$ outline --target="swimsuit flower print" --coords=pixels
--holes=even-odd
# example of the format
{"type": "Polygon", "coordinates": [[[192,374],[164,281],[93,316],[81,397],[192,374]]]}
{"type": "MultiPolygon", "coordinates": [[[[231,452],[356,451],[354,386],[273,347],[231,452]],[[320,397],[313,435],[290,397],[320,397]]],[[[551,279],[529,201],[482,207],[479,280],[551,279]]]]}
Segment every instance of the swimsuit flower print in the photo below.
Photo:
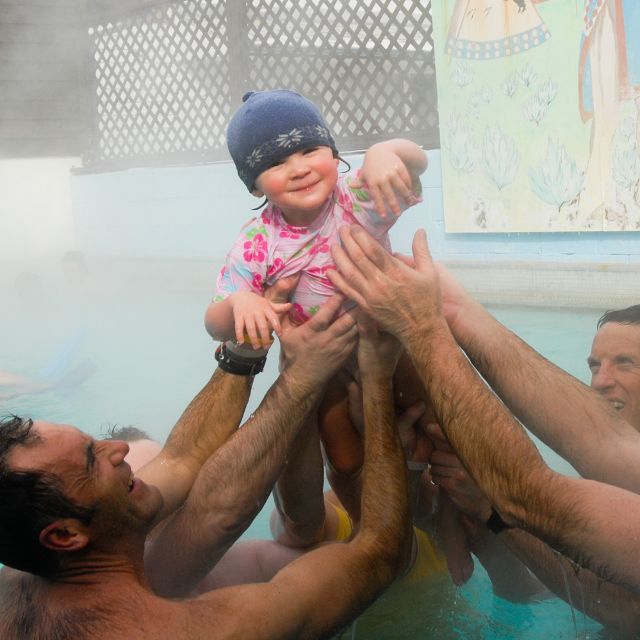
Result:
{"type": "Polygon", "coordinates": [[[320,253],[329,253],[329,246],[328,237],[322,236],[317,236],[313,245],[310,251],[310,255],[316,255],[320,253]]]}
{"type": "Polygon", "coordinates": [[[325,286],[329,287],[333,286],[330,280],[326,277],[326,273],[331,270],[335,270],[335,266],[333,264],[329,264],[329,265],[309,267],[308,271],[309,275],[313,276],[322,282],[325,286]]]}
{"type": "Polygon", "coordinates": [[[246,241],[243,245],[243,257],[246,262],[250,262],[254,261],[260,263],[265,261],[267,254],[267,244],[266,239],[262,234],[258,233],[251,239],[246,241]]]}
{"type": "Polygon", "coordinates": [[[263,281],[264,283],[263,276],[259,273],[254,273],[251,285],[254,290],[260,293],[262,293],[263,289],[263,281]]]}
{"type": "Polygon", "coordinates": [[[267,272],[267,277],[269,278],[273,277],[279,273],[284,268],[285,264],[281,258],[276,258],[273,263],[268,267],[267,272]]]}
{"type": "Polygon", "coordinates": [[[298,303],[294,303],[289,314],[289,318],[293,323],[298,325],[302,324],[308,320],[311,317],[305,313],[302,306],[298,303]]]}

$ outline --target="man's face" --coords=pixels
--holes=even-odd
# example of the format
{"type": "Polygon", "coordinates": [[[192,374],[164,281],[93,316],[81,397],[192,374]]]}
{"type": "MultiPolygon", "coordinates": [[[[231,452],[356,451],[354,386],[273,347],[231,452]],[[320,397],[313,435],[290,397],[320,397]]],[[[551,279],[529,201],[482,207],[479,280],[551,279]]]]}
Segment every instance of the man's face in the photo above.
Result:
{"type": "Polygon", "coordinates": [[[74,427],[35,420],[33,431],[41,439],[32,445],[14,447],[8,461],[12,468],[33,471],[41,471],[53,474],[61,480],[64,494],[79,505],[96,508],[96,515],[92,527],[99,527],[104,524],[112,529],[116,522],[127,528],[139,530],[147,528],[163,504],[158,490],[135,478],[125,458],[129,448],[125,442],[114,440],[96,440],[74,427]]]}
{"type": "Polygon", "coordinates": [[[592,377],[591,386],[603,395],[620,414],[640,432],[640,325],[629,325],[610,322],[603,325],[598,331],[594,339],[588,362],[592,377]]]}

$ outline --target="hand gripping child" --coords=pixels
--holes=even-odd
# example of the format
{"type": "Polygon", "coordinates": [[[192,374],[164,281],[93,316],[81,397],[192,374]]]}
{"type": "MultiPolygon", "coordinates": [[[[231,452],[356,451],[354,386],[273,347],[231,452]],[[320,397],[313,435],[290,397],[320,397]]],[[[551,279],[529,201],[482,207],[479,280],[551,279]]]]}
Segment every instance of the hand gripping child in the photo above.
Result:
{"type": "MultiPolygon", "coordinates": [[[[265,210],[246,224],[229,252],[217,280],[217,294],[204,315],[206,328],[215,339],[250,343],[254,349],[267,348],[272,340],[272,331],[281,336],[280,314],[287,311],[290,320],[299,324],[308,320],[335,291],[325,272],[334,267],[329,246],[339,241],[338,230],[342,225],[359,224],[390,249],[388,231],[402,211],[420,200],[421,187],[418,176],[427,168],[427,158],[419,146],[409,140],[395,139],[375,144],[367,149],[361,170],[342,176],[338,174],[339,157],[337,147],[322,115],[313,103],[293,91],[274,90],[246,93],[227,130],[227,144],[240,178],[254,196],[267,199],[265,210]],[[263,298],[263,291],[279,280],[299,273],[299,281],[286,306],[263,298]]],[[[313,544],[321,539],[324,516],[322,493],[322,464],[317,425],[302,430],[274,493],[283,524],[280,541],[298,546],[313,544]]],[[[347,437],[341,422],[336,421],[332,428],[320,425],[325,445],[336,447],[347,437]]]]}

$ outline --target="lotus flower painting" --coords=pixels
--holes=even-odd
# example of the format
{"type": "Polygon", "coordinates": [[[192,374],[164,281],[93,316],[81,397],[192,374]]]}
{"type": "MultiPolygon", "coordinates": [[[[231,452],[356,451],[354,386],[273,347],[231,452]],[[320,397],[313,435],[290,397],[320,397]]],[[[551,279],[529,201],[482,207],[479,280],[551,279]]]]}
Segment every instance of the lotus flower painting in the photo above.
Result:
{"type": "Polygon", "coordinates": [[[446,232],[495,232],[640,231],[640,3],[636,0],[432,0],[433,32],[437,76],[443,193],[446,232]]]}

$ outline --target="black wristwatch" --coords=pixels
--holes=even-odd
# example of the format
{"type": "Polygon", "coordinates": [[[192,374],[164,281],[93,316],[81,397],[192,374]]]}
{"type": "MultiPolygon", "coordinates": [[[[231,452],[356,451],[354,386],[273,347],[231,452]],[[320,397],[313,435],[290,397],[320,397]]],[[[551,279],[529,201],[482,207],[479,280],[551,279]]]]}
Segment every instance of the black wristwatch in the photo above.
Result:
{"type": "Polygon", "coordinates": [[[221,343],[215,351],[215,358],[219,366],[222,370],[236,375],[249,376],[253,376],[263,371],[267,358],[266,354],[258,358],[248,358],[234,352],[227,348],[226,343],[221,343]]]}
{"type": "Polygon", "coordinates": [[[512,528],[512,527],[503,521],[503,520],[496,510],[492,507],[491,515],[486,522],[487,528],[495,534],[498,534],[504,530],[512,528]]]}

